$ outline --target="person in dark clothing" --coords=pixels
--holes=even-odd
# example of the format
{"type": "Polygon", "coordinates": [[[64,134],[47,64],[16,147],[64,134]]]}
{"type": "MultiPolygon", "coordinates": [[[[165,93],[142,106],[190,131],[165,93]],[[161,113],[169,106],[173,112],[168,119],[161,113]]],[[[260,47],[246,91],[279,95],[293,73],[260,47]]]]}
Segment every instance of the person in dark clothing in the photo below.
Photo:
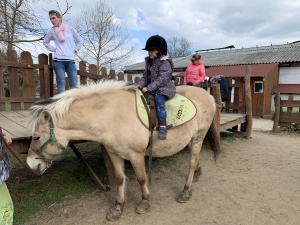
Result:
{"type": "Polygon", "coordinates": [[[138,87],[144,92],[148,92],[154,96],[156,107],[157,116],[159,128],[159,132],[158,137],[161,140],[165,140],[167,135],[166,120],[167,116],[165,106],[165,101],[175,96],[176,92],[175,84],[172,81],[173,64],[171,59],[167,57],[167,44],[164,38],[158,35],[154,35],[149,38],[146,43],[144,50],[148,51],[148,55],[145,59],[145,71],[143,75],[138,84],[138,87]]]}
{"type": "Polygon", "coordinates": [[[217,75],[213,77],[210,80],[212,84],[215,84],[219,83],[220,85],[220,87],[221,99],[223,103],[224,101],[229,99],[229,85],[227,79],[223,76],[225,75],[217,75]]]}

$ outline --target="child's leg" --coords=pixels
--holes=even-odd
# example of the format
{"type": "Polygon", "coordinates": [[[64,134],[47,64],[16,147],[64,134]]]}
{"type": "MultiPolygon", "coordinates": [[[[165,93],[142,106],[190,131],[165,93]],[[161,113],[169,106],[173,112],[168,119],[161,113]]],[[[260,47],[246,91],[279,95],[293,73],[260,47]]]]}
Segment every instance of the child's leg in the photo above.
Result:
{"type": "Polygon", "coordinates": [[[156,94],[155,96],[156,110],[158,120],[159,130],[158,138],[161,140],[165,140],[166,138],[167,133],[166,124],[166,116],[165,102],[167,99],[165,96],[156,94]]]}
{"type": "Polygon", "coordinates": [[[7,187],[5,183],[4,181],[0,187],[0,197],[1,195],[0,202],[0,224],[5,224],[9,225],[13,224],[13,215],[14,211],[13,207],[13,203],[7,187]]]}

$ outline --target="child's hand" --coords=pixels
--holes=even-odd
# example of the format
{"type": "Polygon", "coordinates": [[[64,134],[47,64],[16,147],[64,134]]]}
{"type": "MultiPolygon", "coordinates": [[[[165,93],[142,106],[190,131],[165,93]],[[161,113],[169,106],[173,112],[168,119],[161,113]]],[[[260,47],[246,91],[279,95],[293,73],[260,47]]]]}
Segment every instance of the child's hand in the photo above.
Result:
{"type": "Polygon", "coordinates": [[[148,91],[146,87],[145,86],[142,90],[144,93],[148,91]]]}
{"type": "Polygon", "coordinates": [[[4,136],[5,141],[8,145],[12,143],[12,139],[10,137],[6,136],[4,136]]]}

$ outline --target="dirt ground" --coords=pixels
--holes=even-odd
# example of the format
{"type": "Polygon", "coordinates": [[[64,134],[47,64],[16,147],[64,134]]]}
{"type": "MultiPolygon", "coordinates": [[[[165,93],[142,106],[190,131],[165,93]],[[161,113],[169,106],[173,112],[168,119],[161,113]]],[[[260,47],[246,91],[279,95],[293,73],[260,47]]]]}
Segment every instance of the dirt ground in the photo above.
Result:
{"type": "Polygon", "coordinates": [[[222,152],[215,165],[210,151],[205,151],[201,153],[202,176],[198,182],[193,184],[193,195],[188,203],[177,203],[176,198],[183,188],[187,172],[188,154],[182,153],[171,158],[168,164],[158,169],[153,175],[150,188],[151,200],[151,209],[147,214],[139,215],[134,212],[134,208],[141,195],[139,186],[133,177],[128,180],[126,205],[121,219],[116,222],[110,222],[105,219],[106,213],[114,203],[115,193],[111,192],[100,193],[96,191],[73,202],[65,202],[50,206],[47,210],[40,212],[36,218],[27,224],[59,225],[105,224],[126,225],[130,224],[157,225],[183,225],[187,224],[194,225],[277,225],[300,225],[300,135],[283,133],[275,134],[259,131],[253,131],[251,139],[238,138],[234,141],[223,140],[221,144],[222,152]]]}

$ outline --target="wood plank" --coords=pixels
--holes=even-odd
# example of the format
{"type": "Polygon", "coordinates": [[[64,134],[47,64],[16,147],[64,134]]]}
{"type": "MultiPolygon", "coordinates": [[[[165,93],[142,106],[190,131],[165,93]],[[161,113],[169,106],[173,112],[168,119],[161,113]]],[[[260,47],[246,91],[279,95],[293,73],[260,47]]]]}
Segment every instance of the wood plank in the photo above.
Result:
{"type": "Polygon", "coordinates": [[[27,114],[28,116],[29,111],[25,111],[21,113],[21,111],[1,111],[0,114],[0,124],[3,129],[3,132],[10,136],[13,140],[21,139],[25,138],[29,138],[30,136],[28,133],[26,126],[27,114]]]}
{"type": "Polygon", "coordinates": [[[0,67],[4,67],[17,68],[32,68],[43,69],[43,65],[27,63],[18,62],[10,61],[1,61],[0,59],[0,67]]]}
{"type": "Polygon", "coordinates": [[[17,113],[21,115],[21,116],[28,117],[30,113],[30,110],[21,110],[17,111],[14,111],[17,113]]]}
{"type": "MultiPolygon", "coordinates": [[[[22,70],[23,82],[23,93],[22,97],[31,97],[35,98],[35,83],[34,70],[31,68],[27,69],[23,68],[22,70]]],[[[32,64],[33,62],[31,54],[28,52],[22,52],[21,55],[21,62],[27,63],[31,63],[32,64]]],[[[24,103],[24,108],[26,109],[30,108],[32,104],[30,103],[24,103]]]]}
{"type": "Polygon", "coordinates": [[[25,138],[29,136],[27,132],[26,134],[26,129],[24,127],[17,124],[10,120],[5,117],[0,116],[0,123],[3,129],[3,132],[10,136],[12,139],[19,138],[25,138]]]}
{"type": "Polygon", "coordinates": [[[15,111],[2,111],[1,113],[0,111],[1,116],[5,117],[10,120],[19,125],[25,128],[26,128],[26,123],[27,117],[24,116],[20,114],[15,111]]]}
{"type": "Polygon", "coordinates": [[[234,127],[246,122],[246,115],[245,117],[239,118],[235,120],[229,121],[226,123],[221,124],[220,127],[220,131],[226,131],[226,130],[234,127]]]}

